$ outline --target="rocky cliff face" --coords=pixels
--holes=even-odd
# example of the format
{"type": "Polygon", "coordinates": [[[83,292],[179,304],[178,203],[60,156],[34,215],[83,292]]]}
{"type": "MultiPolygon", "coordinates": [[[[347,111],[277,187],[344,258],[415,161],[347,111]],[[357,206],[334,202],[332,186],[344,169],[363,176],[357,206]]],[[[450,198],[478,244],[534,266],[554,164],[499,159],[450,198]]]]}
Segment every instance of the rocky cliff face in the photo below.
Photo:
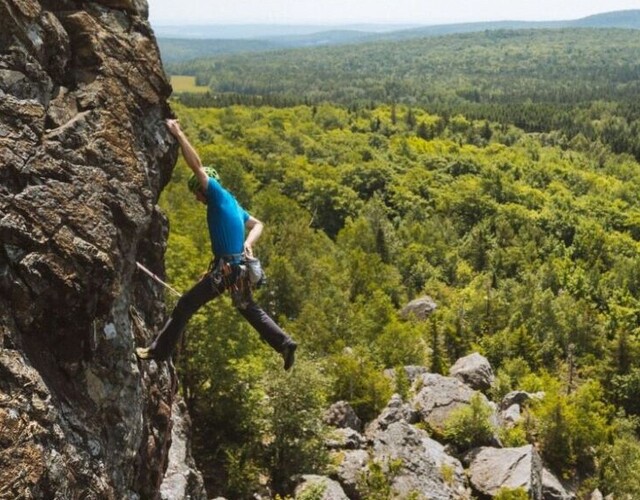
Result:
{"type": "Polygon", "coordinates": [[[178,154],[161,121],[170,114],[166,102],[170,91],[148,21],[146,0],[0,0],[0,347],[0,497],[51,498],[155,498],[158,494],[170,444],[171,408],[176,379],[167,366],[138,365],[132,350],[150,338],[150,328],[160,323],[163,304],[162,291],[136,270],[136,260],[161,273],[167,223],[155,205],[178,154]]]}

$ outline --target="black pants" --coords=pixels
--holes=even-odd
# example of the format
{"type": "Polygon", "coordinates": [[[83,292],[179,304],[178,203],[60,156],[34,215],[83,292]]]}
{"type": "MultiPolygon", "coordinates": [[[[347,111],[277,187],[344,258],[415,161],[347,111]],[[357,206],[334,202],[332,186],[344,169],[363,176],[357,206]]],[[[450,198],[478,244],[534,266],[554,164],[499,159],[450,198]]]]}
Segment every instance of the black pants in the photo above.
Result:
{"type": "MultiPolygon", "coordinates": [[[[188,321],[195,312],[206,303],[222,294],[226,289],[242,285],[237,266],[232,266],[232,274],[223,279],[219,271],[214,271],[207,274],[187,292],[181,297],[172,313],[171,317],[150,347],[154,358],[162,360],[167,359],[173,352],[188,321]]],[[[237,310],[272,348],[278,352],[282,351],[286,345],[292,343],[291,339],[267,314],[253,299],[250,291],[246,290],[244,294],[244,303],[237,310]]]]}

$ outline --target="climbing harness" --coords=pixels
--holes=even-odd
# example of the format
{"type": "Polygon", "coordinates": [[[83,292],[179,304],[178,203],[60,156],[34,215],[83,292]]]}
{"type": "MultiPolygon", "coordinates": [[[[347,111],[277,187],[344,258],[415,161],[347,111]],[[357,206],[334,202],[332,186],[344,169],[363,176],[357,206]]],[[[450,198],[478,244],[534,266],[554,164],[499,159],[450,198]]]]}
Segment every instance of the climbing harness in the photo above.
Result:
{"type": "MultiPolygon", "coordinates": [[[[252,289],[259,288],[265,284],[266,276],[258,258],[247,257],[242,254],[231,254],[212,260],[206,273],[210,277],[213,287],[217,289],[222,285],[228,290],[234,306],[240,309],[246,309],[250,302],[252,289]]],[[[136,262],[138,268],[179,298],[183,295],[170,285],[162,280],[156,275],[140,263],[136,262]]]]}

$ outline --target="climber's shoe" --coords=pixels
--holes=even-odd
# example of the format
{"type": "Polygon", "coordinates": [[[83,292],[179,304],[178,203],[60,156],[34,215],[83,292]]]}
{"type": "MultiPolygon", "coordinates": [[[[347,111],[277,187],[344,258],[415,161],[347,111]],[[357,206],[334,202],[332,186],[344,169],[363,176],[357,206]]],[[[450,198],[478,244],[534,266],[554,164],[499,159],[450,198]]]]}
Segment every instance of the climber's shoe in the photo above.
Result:
{"type": "Polygon", "coordinates": [[[284,346],[281,352],[284,362],[284,370],[287,371],[293,366],[295,359],[295,352],[297,348],[297,344],[295,342],[291,341],[284,346]]]}
{"type": "Polygon", "coordinates": [[[135,349],[135,353],[137,357],[141,360],[149,360],[156,359],[152,350],[150,347],[140,347],[135,349]]]}

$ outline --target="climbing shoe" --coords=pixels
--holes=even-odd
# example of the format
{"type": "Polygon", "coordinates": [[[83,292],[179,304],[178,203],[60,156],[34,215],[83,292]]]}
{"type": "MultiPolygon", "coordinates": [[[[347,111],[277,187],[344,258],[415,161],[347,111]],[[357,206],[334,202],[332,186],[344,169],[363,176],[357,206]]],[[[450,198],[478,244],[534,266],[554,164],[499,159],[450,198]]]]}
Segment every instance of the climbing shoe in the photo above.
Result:
{"type": "Polygon", "coordinates": [[[297,348],[297,344],[294,342],[286,344],[281,352],[284,362],[284,370],[287,371],[293,366],[295,359],[295,352],[297,348]]]}
{"type": "Polygon", "coordinates": [[[140,347],[135,349],[135,352],[137,357],[142,360],[148,360],[155,359],[155,357],[151,348],[147,347],[140,347]]]}

